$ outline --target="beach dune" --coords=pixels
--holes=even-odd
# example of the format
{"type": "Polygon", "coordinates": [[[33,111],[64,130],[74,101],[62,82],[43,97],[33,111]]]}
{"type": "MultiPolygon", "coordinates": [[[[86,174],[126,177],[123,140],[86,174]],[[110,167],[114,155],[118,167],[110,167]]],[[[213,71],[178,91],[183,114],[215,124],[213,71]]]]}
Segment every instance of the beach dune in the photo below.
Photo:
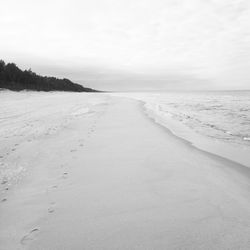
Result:
{"type": "Polygon", "coordinates": [[[1,98],[3,115],[1,130],[1,160],[2,168],[12,168],[22,166],[24,170],[17,174],[20,178],[12,178],[7,175],[8,171],[3,169],[5,181],[1,184],[0,223],[0,249],[177,249],[250,249],[250,209],[249,169],[230,161],[196,149],[147,117],[140,102],[126,98],[110,96],[106,94],[62,93],[36,94],[31,93],[13,94],[7,92],[0,95],[9,97],[1,98]],[[30,128],[24,129],[25,124],[30,128]]]}

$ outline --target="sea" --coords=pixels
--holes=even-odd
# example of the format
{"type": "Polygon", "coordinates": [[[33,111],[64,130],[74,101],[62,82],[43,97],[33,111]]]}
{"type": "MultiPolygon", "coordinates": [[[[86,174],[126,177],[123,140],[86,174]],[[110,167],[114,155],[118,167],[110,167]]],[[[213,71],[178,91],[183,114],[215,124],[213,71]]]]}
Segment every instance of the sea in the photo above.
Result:
{"type": "Polygon", "coordinates": [[[157,122],[171,130],[172,133],[188,141],[195,146],[202,149],[231,159],[243,164],[250,166],[250,157],[246,154],[250,154],[250,91],[203,91],[187,92],[158,92],[130,93],[126,95],[142,102],[146,113],[157,122]]]}

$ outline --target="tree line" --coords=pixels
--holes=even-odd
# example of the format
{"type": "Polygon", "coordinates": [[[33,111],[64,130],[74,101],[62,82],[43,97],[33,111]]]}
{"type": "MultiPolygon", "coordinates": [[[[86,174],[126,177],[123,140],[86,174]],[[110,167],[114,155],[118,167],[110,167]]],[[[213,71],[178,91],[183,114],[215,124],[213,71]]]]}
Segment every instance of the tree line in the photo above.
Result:
{"type": "Polygon", "coordinates": [[[31,71],[31,69],[23,71],[17,67],[15,63],[10,63],[6,64],[3,60],[0,60],[0,88],[8,89],[17,91],[24,90],[48,91],[63,91],[86,92],[98,92],[90,88],[86,88],[81,85],[74,83],[67,79],[59,79],[55,77],[41,76],[31,71]]]}

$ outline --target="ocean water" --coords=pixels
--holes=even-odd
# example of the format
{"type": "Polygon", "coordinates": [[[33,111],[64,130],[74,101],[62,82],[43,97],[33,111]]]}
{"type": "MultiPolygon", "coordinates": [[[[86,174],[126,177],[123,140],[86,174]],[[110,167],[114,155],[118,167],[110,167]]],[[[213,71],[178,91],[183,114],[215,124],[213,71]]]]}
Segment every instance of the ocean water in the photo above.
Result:
{"type": "Polygon", "coordinates": [[[250,91],[237,91],[231,92],[203,92],[169,93],[145,94],[145,97],[141,96],[141,100],[145,101],[145,107],[151,109],[159,115],[168,115],[175,120],[181,123],[196,132],[202,135],[219,140],[230,143],[250,146],[250,91]]]}
{"type": "Polygon", "coordinates": [[[171,130],[174,134],[190,142],[197,147],[202,149],[236,161],[242,164],[250,166],[250,140],[250,91],[214,91],[200,92],[174,92],[152,93],[128,93],[127,97],[142,101],[145,109],[149,116],[157,122],[171,130]]]}

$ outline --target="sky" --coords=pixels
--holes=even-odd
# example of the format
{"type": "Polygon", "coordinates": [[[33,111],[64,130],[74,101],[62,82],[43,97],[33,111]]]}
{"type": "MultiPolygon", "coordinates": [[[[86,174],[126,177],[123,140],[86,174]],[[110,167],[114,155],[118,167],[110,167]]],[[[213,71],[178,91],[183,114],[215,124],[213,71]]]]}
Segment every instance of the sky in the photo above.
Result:
{"type": "Polygon", "coordinates": [[[65,77],[89,87],[93,87],[103,90],[169,90],[216,89],[250,89],[250,0],[244,0],[35,0],[0,0],[0,58],[8,62],[14,62],[23,69],[30,68],[38,74],[65,77]]]}

